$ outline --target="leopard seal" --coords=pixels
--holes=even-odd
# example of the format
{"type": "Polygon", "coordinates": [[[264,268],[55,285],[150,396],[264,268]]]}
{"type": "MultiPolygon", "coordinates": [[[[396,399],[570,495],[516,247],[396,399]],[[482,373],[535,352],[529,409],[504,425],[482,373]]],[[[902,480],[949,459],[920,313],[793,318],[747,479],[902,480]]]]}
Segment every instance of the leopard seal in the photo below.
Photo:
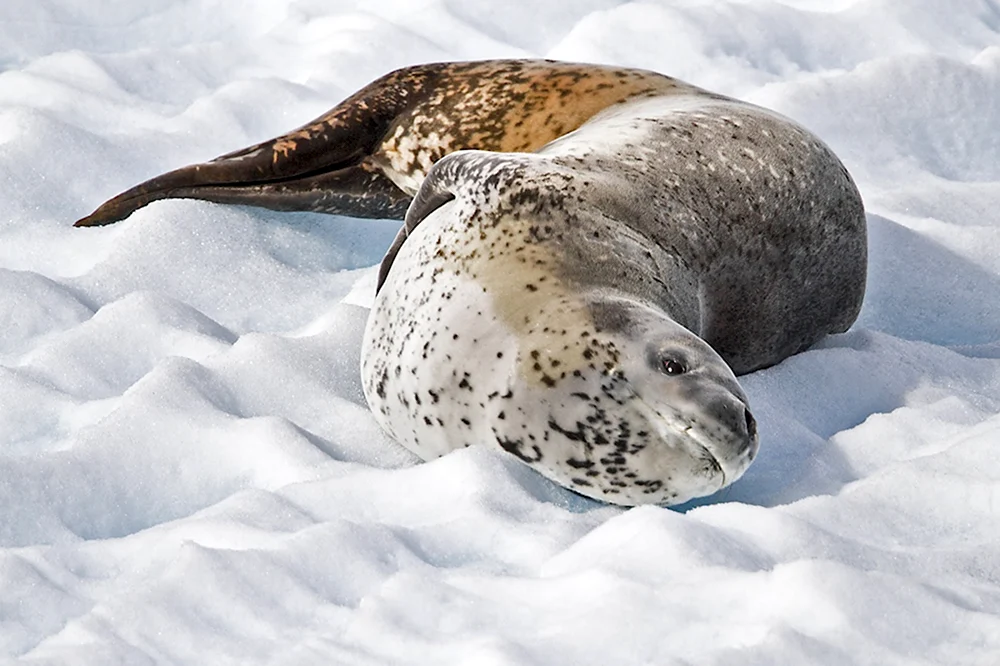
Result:
{"type": "Polygon", "coordinates": [[[364,337],[361,370],[365,394],[380,426],[425,460],[477,442],[497,445],[558,484],[591,498],[622,505],[675,504],[712,493],[740,478],[759,450],[757,427],[737,375],[772,365],[853,324],[863,300],[867,261],[865,219],[861,197],[845,167],[823,141],[779,114],[650,72],[537,61],[499,61],[425,66],[397,72],[365,89],[313,125],[212,162],[163,175],[113,199],[79,224],[99,224],[120,219],[151,200],[175,196],[362,215],[398,214],[407,201],[404,223],[380,267],[377,292],[364,337]],[[400,102],[374,122],[389,101],[400,102]]]}

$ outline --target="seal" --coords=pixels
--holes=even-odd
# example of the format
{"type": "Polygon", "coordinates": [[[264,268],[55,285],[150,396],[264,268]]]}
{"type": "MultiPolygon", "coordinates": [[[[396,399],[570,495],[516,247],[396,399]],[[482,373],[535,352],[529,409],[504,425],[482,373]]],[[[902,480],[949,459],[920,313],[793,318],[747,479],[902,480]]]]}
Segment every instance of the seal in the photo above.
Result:
{"type": "Polygon", "coordinates": [[[426,460],[474,443],[494,443],[555,482],[586,496],[618,504],[674,504],[715,492],[743,475],[759,446],[756,424],[736,376],[772,365],[851,325],[860,311],[866,276],[866,231],[862,200],[845,167],[821,140],[782,115],[650,72],[534,61],[427,65],[394,73],[368,87],[325,116],[367,152],[314,138],[327,121],[218,160],[158,177],[108,202],[80,224],[110,222],[157,198],[185,196],[278,206],[295,205],[352,214],[396,212],[413,190],[402,228],[380,267],[378,289],[363,341],[362,375],[366,396],[377,420],[393,437],[426,460]],[[385,110],[371,100],[406,98],[391,121],[363,122],[385,110]],[[357,186],[360,171],[379,184],[368,193],[357,186]],[[260,165],[284,164],[281,179],[260,165]],[[329,184],[337,177],[355,184],[340,190],[329,184]]]}

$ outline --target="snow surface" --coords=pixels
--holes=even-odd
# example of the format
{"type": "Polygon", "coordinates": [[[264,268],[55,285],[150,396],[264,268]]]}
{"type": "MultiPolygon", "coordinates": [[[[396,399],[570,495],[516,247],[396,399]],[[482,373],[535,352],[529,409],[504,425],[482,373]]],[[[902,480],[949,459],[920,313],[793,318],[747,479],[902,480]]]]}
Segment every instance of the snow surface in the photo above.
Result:
{"type": "Polygon", "coordinates": [[[0,660],[37,664],[757,664],[1000,665],[1000,4],[995,0],[763,0],[644,2],[249,0],[5,0],[0,7],[0,507],[0,660]],[[478,446],[423,465],[382,435],[364,406],[357,357],[377,263],[397,224],[175,201],[156,203],[115,226],[81,231],[68,225],[111,195],[160,172],[229,151],[294,128],[389,69],[423,60],[545,56],[652,68],[774,108],[806,124],[835,148],[854,174],[870,211],[871,269],[867,302],[855,328],[744,382],[760,425],[762,452],[745,477],[729,490],[676,511],[652,507],[624,510],[583,500],[541,479],[502,452],[478,446]]]}

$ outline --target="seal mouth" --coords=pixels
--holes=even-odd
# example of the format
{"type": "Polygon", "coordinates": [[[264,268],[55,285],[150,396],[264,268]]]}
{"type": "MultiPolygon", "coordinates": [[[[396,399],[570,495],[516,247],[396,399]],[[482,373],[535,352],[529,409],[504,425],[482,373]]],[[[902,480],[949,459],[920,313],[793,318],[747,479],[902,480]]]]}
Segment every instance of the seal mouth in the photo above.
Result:
{"type": "Polygon", "coordinates": [[[648,403],[639,394],[634,394],[637,407],[655,427],[661,440],[671,446],[677,446],[678,441],[685,443],[692,448],[689,452],[692,458],[708,463],[707,468],[713,478],[717,474],[721,479],[719,485],[706,494],[710,494],[724,488],[728,483],[725,469],[718,457],[713,451],[714,445],[701,432],[696,429],[694,424],[683,418],[679,413],[673,412],[665,414],[648,403]]]}
{"type": "Polygon", "coordinates": [[[703,453],[711,471],[718,474],[721,478],[721,482],[719,486],[716,490],[720,490],[728,485],[725,469],[718,457],[712,450],[710,446],[704,439],[702,433],[694,429],[693,425],[688,427],[683,431],[683,435],[691,439],[696,446],[700,448],[703,453]]]}

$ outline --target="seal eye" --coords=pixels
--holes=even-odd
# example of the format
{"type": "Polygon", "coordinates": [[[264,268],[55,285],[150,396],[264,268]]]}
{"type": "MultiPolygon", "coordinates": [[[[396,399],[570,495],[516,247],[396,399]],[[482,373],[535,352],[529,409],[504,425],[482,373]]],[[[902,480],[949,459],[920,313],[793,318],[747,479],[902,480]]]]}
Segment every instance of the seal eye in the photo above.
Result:
{"type": "Polygon", "coordinates": [[[675,359],[667,358],[662,361],[662,371],[669,376],[681,375],[687,371],[687,369],[683,363],[675,359]]]}

